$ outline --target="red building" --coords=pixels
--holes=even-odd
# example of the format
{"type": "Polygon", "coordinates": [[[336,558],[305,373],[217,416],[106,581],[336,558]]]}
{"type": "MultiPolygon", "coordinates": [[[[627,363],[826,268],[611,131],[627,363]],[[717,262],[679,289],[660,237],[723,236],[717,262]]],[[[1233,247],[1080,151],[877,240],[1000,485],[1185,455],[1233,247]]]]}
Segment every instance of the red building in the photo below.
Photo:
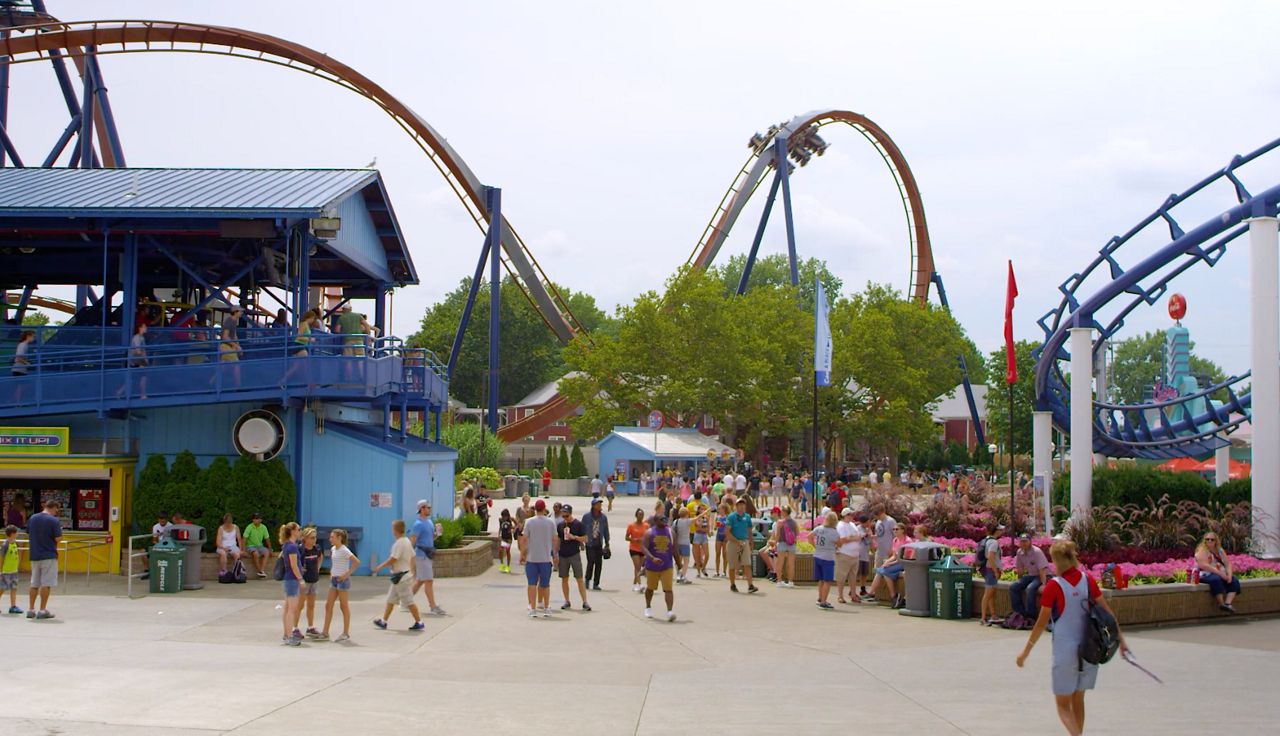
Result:
{"type": "MultiPolygon", "coordinates": [[[[939,399],[932,412],[933,422],[939,427],[943,444],[954,442],[963,444],[970,453],[977,447],[977,433],[962,387],[958,386],[954,390],[939,399]]],[[[978,413],[985,436],[987,425],[987,413],[985,401],[988,386],[976,383],[972,388],[978,413]]]]}

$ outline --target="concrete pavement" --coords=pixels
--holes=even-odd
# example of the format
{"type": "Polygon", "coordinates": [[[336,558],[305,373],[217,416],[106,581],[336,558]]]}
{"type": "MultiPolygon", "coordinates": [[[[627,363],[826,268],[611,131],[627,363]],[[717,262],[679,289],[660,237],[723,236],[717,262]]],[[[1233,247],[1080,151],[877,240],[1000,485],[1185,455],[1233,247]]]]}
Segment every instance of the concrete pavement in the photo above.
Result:
{"type": "MultiPolygon", "coordinates": [[[[436,581],[437,599],[449,615],[427,618],[427,632],[408,633],[409,614],[394,613],[389,631],[374,630],[387,580],[354,580],[352,642],[280,646],[279,584],[269,580],[128,601],[118,579],[72,579],[50,604],[58,617],[47,623],[0,615],[0,647],[5,665],[0,734],[255,734],[304,731],[310,735],[400,732],[420,724],[422,733],[633,734],[738,734],[821,729],[942,734],[996,733],[1060,734],[1049,690],[1048,639],[1043,639],[1024,671],[1012,663],[1026,635],[957,622],[907,618],[880,606],[841,606],[831,613],[817,609],[813,587],[733,595],[723,579],[676,587],[677,623],[642,618],[643,598],[630,590],[630,564],[621,534],[640,500],[622,499],[610,516],[615,555],[606,565],[602,592],[588,594],[593,612],[561,611],[542,621],[526,618],[522,571],[436,581]]],[[[1232,620],[1216,624],[1130,632],[1130,642],[1144,664],[1166,680],[1160,686],[1120,660],[1105,666],[1088,701],[1088,734],[1268,733],[1274,730],[1280,710],[1272,689],[1280,677],[1280,620],[1232,620]]],[[[582,498],[569,499],[579,514],[588,508],[582,498]]],[[[560,603],[558,580],[553,580],[553,608],[560,603]]]]}

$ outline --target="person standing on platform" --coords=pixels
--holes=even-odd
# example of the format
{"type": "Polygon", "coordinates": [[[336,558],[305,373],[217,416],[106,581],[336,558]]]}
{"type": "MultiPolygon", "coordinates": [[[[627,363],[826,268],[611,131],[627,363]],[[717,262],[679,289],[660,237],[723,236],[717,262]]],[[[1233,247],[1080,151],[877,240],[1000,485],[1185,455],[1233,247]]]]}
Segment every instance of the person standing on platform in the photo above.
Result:
{"type": "Polygon", "coordinates": [[[610,540],[608,520],[602,509],[603,501],[597,497],[592,499],[589,513],[585,520],[586,532],[586,553],[587,563],[585,581],[592,589],[597,591],[601,590],[600,583],[605,550],[609,548],[610,540]]]}
{"type": "Polygon", "coordinates": [[[537,499],[533,506],[534,515],[525,522],[522,533],[519,537],[520,561],[525,568],[529,609],[528,614],[530,618],[541,616],[545,619],[549,614],[549,588],[553,564],[556,556],[556,523],[546,516],[547,507],[544,499],[537,499]]]}
{"type": "Polygon", "coordinates": [[[417,516],[409,533],[409,540],[413,547],[414,555],[414,581],[412,587],[412,593],[415,597],[419,589],[424,590],[430,611],[431,615],[445,615],[445,611],[437,605],[434,597],[433,586],[434,575],[433,571],[434,541],[437,531],[436,527],[430,518],[431,504],[425,499],[417,502],[417,516]]]}
{"type": "Polygon", "coordinates": [[[29,606],[25,616],[29,619],[51,619],[55,617],[48,609],[48,602],[52,588],[57,585],[58,565],[58,553],[57,546],[62,536],[62,528],[57,516],[59,506],[56,501],[48,500],[43,505],[43,510],[31,516],[27,523],[31,580],[29,590],[29,606]],[[37,597],[39,597],[39,608],[37,609],[37,597]]]}

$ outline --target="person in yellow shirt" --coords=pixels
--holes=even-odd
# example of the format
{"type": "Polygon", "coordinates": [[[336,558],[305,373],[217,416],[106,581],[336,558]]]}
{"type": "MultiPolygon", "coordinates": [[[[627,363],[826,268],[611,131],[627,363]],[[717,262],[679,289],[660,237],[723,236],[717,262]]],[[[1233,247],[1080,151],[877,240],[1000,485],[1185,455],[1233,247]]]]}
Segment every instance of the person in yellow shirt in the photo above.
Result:
{"type": "Polygon", "coordinates": [[[10,605],[8,610],[9,614],[20,614],[24,611],[16,606],[20,554],[17,542],[18,527],[11,524],[5,527],[5,540],[0,547],[0,593],[7,590],[9,594],[10,605]]]}

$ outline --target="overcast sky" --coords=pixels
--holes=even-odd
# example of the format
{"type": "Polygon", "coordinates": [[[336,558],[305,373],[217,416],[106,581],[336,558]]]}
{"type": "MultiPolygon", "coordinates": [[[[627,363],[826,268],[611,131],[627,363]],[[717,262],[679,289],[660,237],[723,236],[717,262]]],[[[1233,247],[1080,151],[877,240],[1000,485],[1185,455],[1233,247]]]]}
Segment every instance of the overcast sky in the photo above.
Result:
{"type": "MultiPolygon", "coordinates": [[[[1020,287],[1015,330],[1019,338],[1041,338],[1034,321],[1059,302],[1057,285],[1087,264],[1109,237],[1128,230],[1167,196],[1280,135],[1280,87],[1275,6],[1263,3],[947,3],[567,2],[230,2],[49,0],[50,11],[64,20],[143,18],[205,22],[262,31],[317,48],[372,78],[437,127],[486,184],[502,187],[505,212],[553,280],[592,294],[608,310],[655,286],[687,259],[715,206],[745,158],[750,134],[805,111],[823,108],[860,111],[881,125],[902,149],[922,189],[934,253],[955,314],[984,352],[1000,345],[1006,258],[1013,260],[1020,287]]],[[[376,157],[423,282],[395,296],[394,329],[413,332],[423,310],[472,270],[482,238],[433,166],[391,119],[361,97],[309,75],[256,62],[181,54],[138,54],[106,58],[102,64],[130,166],[361,167],[376,157]]],[[[851,129],[827,130],[830,152],[793,176],[798,251],[825,260],[850,290],[873,280],[908,287],[907,229],[893,180],[872,147],[851,129]]],[[[1177,284],[1189,301],[1188,325],[1200,352],[1232,371],[1247,370],[1247,255],[1240,246],[1215,269],[1188,275],[1177,284]]],[[[10,131],[22,150],[46,151],[66,123],[48,66],[22,65],[12,72],[10,131]]],[[[763,198],[756,196],[720,255],[747,250],[763,198]]],[[[1162,302],[1129,320],[1132,331],[1169,325],[1162,302]]],[[[1254,191],[1280,183],[1280,162],[1257,166],[1248,181],[1254,191]]],[[[780,216],[773,219],[764,250],[786,251],[780,216]]],[[[1183,225],[1188,229],[1234,202],[1222,195],[1183,225]]],[[[1159,244],[1154,239],[1129,253],[1127,264],[1159,244]]]]}

